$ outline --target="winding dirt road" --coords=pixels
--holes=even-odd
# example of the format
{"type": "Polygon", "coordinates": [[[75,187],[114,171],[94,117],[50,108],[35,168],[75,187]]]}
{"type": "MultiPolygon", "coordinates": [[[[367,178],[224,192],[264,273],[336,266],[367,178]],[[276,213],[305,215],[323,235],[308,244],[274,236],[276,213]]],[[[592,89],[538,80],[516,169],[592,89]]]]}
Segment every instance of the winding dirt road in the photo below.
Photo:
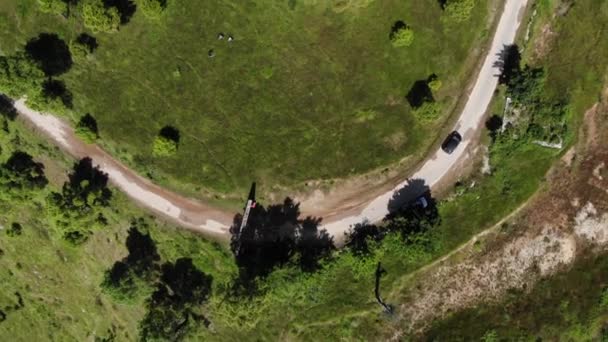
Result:
{"type": "MultiPolygon", "coordinates": [[[[15,101],[15,107],[22,117],[51,139],[58,147],[76,158],[90,157],[95,165],[108,174],[112,183],[138,204],[184,227],[223,239],[227,238],[234,213],[226,212],[166,190],[140,176],[97,146],[86,144],[76,137],[72,127],[55,116],[38,112],[27,107],[25,99],[15,101]]],[[[464,155],[476,132],[483,127],[484,114],[491,100],[498,81],[497,76],[501,72],[496,65],[503,47],[513,43],[524,13],[528,0],[507,0],[493,39],[491,48],[480,71],[473,89],[454,129],[462,134],[463,140],[458,148],[453,154],[449,155],[438,149],[430,159],[410,178],[424,180],[427,186],[432,187],[442,180],[464,155]]],[[[392,189],[350,212],[354,214],[339,218],[326,218],[322,228],[327,230],[337,240],[342,240],[344,233],[353,225],[363,221],[376,222],[384,218],[389,211],[388,204],[394,193],[408,184],[408,178],[392,189]]],[[[315,215],[324,217],[322,210],[315,215]]]]}

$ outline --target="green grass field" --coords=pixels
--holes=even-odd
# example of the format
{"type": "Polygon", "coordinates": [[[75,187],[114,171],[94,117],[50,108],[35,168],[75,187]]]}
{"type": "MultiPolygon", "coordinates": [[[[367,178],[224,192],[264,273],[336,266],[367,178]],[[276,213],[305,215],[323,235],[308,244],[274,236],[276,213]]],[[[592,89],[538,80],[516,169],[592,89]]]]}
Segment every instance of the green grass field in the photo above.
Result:
{"type": "MultiPolygon", "coordinates": [[[[231,301],[225,290],[237,270],[228,252],[192,234],[176,231],[167,225],[157,224],[149,230],[164,260],[172,261],[183,256],[192,257],[198,268],[213,276],[213,293],[204,310],[212,324],[210,328],[199,327],[192,332],[191,340],[241,341],[246,340],[371,340],[389,337],[390,331],[383,329],[397,323],[382,313],[373,295],[375,264],[381,260],[388,273],[382,280],[382,292],[390,302],[396,303],[407,294],[407,280],[410,273],[468,240],[470,236],[491,226],[522,203],[543,184],[543,176],[560,152],[525,144],[493,156],[494,174],[475,177],[476,186],[440,204],[441,223],[431,234],[433,248],[427,250],[405,244],[395,235],[387,237],[369,258],[356,257],[347,250],[340,252],[317,273],[307,274],[293,268],[277,270],[261,284],[267,292],[250,300],[231,301]]],[[[0,310],[8,312],[6,319],[0,323],[0,340],[33,340],[84,341],[116,334],[116,340],[135,340],[139,322],[145,313],[142,299],[129,305],[117,303],[100,289],[104,271],[126,255],[124,242],[130,219],[144,215],[114,189],[116,195],[112,205],[109,226],[95,233],[85,245],[74,247],[59,239],[49,227],[44,209],[46,190],[29,203],[0,203],[0,224],[5,228],[18,221],[23,227],[23,235],[9,237],[4,228],[0,233],[0,310]]],[[[584,323],[594,313],[588,310],[602,298],[597,282],[605,283],[605,260],[587,260],[570,273],[540,284],[533,297],[525,299],[528,313],[513,310],[505,312],[493,307],[459,314],[450,321],[437,323],[436,327],[453,331],[455,335],[462,330],[471,338],[477,338],[494,328],[500,337],[534,331],[537,320],[547,305],[560,304],[575,315],[546,318],[558,325],[584,323]],[[564,283],[577,284],[586,280],[580,291],[552,292],[564,283]],[[520,331],[509,330],[505,322],[519,323],[520,331]],[[564,305],[563,297],[577,298],[564,305]]],[[[573,106],[568,122],[573,138],[584,110],[593,104],[602,87],[603,74],[588,74],[585,70],[605,71],[608,59],[606,39],[598,40],[593,51],[593,58],[582,59],[570,52],[589,47],[589,40],[579,38],[604,34],[595,27],[580,21],[592,12],[594,22],[607,22],[607,17],[594,0],[582,0],[564,17],[558,17],[562,39],[545,61],[549,79],[546,89],[549,94],[558,94],[560,89],[573,106]],[[573,65],[556,74],[561,65],[573,65]]],[[[45,162],[47,175],[54,190],[65,180],[65,172],[73,163],[17,122],[10,123],[11,135],[0,131],[0,161],[4,162],[13,149],[23,149],[45,162]]],[[[517,308],[521,302],[512,297],[508,305],[517,308]]],[[[137,14],[124,31],[136,26],[137,14]]],[[[14,37],[13,49],[25,43],[14,37]]],[[[66,77],[70,80],[78,69],[77,65],[66,77]]],[[[28,1],[18,10],[26,14],[28,1]]],[[[100,116],[101,134],[107,134],[100,116]]],[[[556,327],[545,336],[555,336],[556,327]]],[[[495,113],[503,107],[497,103],[495,113]]],[[[222,52],[218,48],[216,62],[222,52]]],[[[150,132],[150,141],[156,133],[150,132]]],[[[10,49],[10,44],[1,48],[10,49]]]]}
{"type": "MultiPolygon", "coordinates": [[[[466,62],[472,50],[487,38],[489,0],[478,0],[470,20],[464,24],[448,25],[441,22],[442,10],[436,0],[336,1],[247,1],[242,3],[223,0],[201,4],[197,1],[171,1],[160,20],[151,20],[136,11],[130,22],[111,34],[95,34],[99,47],[89,61],[77,61],[69,72],[62,76],[74,98],[73,119],[90,112],[97,119],[103,146],[158,182],[194,195],[202,188],[225,193],[246,189],[253,179],[269,184],[296,185],[311,179],[326,179],[362,173],[397,161],[407,156],[420,158],[436,137],[436,133],[455,104],[474,64],[466,62]],[[444,86],[433,95],[443,108],[441,117],[430,123],[417,120],[405,97],[416,80],[424,80],[436,73],[444,86]],[[152,143],[159,130],[167,125],[177,128],[181,136],[177,155],[157,159],[152,154],[152,143]],[[393,24],[401,19],[415,31],[415,38],[411,47],[392,47],[389,37],[393,24]],[[233,42],[216,39],[219,32],[235,37],[233,42]],[[214,49],[215,58],[208,58],[209,49],[214,49]]],[[[28,40],[41,32],[56,32],[69,43],[86,29],[76,14],[68,18],[39,12],[35,0],[7,0],[0,4],[0,47],[5,54],[21,49],[28,40]]]]}

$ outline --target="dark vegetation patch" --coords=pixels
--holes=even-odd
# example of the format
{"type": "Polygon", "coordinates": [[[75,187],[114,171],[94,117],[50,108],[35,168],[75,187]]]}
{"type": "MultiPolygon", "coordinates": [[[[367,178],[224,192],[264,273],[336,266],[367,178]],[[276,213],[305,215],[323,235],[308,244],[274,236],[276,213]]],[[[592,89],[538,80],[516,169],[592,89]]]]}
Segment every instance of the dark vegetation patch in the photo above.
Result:
{"type": "Polygon", "coordinates": [[[177,144],[179,144],[180,140],[180,134],[179,130],[174,127],[170,126],[165,126],[159,131],[159,136],[170,140],[176,143],[177,144]]]}
{"type": "Polygon", "coordinates": [[[433,96],[432,91],[428,84],[428,80],[417,80],[413,85],[405,97],[412,108],[418,108],[422,106],[426,102],[434,102],[435,100],[433,96]]]}
{"type": "Polygon", "coordinates": [[[82,45],[86,47],[89,53],[94,53],[95,51],[98,47],[99,46],[96,38],[93,36],[87,33],[81,33],[77,38],[77,42],[82,45]]]}
{"type": "Polygon", "coordinates": [[[72,94],[67,88],[64,81],[60,80],[52,79],[47,79],[43,84],[43,97],[51,99],[60,99],[63,105],[67,108],[72,108],[73,99],[72,94]]]}
{"type": "Polygon", "coordinates": [[[234,222],[230,230],[232,235],[231,247],[240,270],[239,278],[236,282],[237,290],[241,288],[252,294],[255,290],[255,279],[266,277],[275,267],[283,267],[290,263],[297,265],[305,272],[311,272],[317,270],[320,266],[319,261],[329,256],[334,247],[333,240],[325,230],[319,230],[320,218],[308,217],[301,219],[299,205],[288,198],[281,204],[271,205],[267,208],[259,204],[252,208],[246,226],[241,229],[242,217],[239,213],[234,218],[234,222]]]}
{"type": "Polygon", "coordinates": [[[38,63],[47,76],[57,76],[66,72],[72,67],[72,60],[70,51],[68,46],[57,34],[51,33],[41,33],[38,37],[31,39],[27,44],[25,48],[30,57],[38,63]]]}
{"type": "Polygon", "coordinates": [[[105,7],[113,7],[117,9],[120,16],[121,24],[127,24],[135,12],[137,7],[134,1],[130,0],[103,0],[105,7]]]}

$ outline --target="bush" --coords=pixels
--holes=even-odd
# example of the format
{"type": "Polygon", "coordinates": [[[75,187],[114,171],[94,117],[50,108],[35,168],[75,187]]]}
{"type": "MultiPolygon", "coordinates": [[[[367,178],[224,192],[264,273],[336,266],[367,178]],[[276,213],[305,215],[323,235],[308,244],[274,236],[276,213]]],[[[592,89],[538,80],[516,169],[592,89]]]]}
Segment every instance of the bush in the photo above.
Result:
{"type": "Polygon", "coordinates": [[[98,0],[89,0],[82,5],[82,14],[85,26],[94,32],[116,32],[119,28],[121,21],[119,11],[114,7],[105,7],[102,1],[98,0]]]}
{"type": "Polygon", "coordinates": [[[461,23],[470,19],[472,11],[475,5],[475,0],[448,0],[445,5],[444,10],[444,14],[443,19],[448,22],[461,23]]]}
{"type": "Polygon", "coordinates": [[[392,45],[395,47],[405,47],[409,46],[413,43],[414,37],[414,31],[408,26],[404,26],[393,32],[391,39],[392,45]]]}
{"type": "Polygon", "coordinates": [[[38,0],[38,4],[41,11],[46,13],[50,13],[61,14],[67,13],[68,8],[67,6],[67,2],[63,0],[38,0]]]}
{"type": "Polygon", "coordinates": [[[148,18],[157,19],[161,17],[164,11],[167,6],[167,0],[138,0],[137,3],[138,9],[140,9],[144,15],[148,17],[148,18]]]}
{"type": "Polygon", "coordinates": [[[7,235],[11,237],[18,236],[22,234],[22,226],[18,223],[13,222],[11,225],[7,230],[7,235]]]}
{"type": "Polygon", "coordinates": [[[82,117],[76,127],[75,133],[79,137],[85,142],[89,144],[93,143],[99,138],[97,125],[96,121],[90,114],[86,114],[86,115],[82,117]]]}
{"type": "Polygon", "coordinates": [[[173,155],[177,152],[177,143],[169,138],[161,136],[157,136],[154,141],[153,146],[153,155],[157,157],[165,157],[173,155]]]}
{"type": "Polygon", "coordinates": [[[30,57],[23,53],[19,53],[12,56],[0,56],[0,92],[4,93],[11,97],[18,98],[26,95],[39,94],[43,83],[45,79],[45,75],[42,69],[30,57]]]}
{"type": "Polygon", "coordinates": [[[178,146],[180,138],[180,132],[175,128],[171,126],[164,126],[160,131],[158,135],[155,139],[153,143],[153,155],[157,157],[164,157],[174,155],[177,151],[178,146]]]}
{"type": "Polygon", "coordinates": [[[442,81],[439,79],[435,77],[436,78],[431,79],[428,83],[429,88],[434,92],[436,92],[441,89],[442,85],[442,81]]]}
{"type": "Polygon", "coordinates": [[[414,112],[415,116],[420,120],[426,122],[432,121],[440,117],[441,113],[441,104],[437,102],[432,102],[426,101],[418,108],[414,112]]]}

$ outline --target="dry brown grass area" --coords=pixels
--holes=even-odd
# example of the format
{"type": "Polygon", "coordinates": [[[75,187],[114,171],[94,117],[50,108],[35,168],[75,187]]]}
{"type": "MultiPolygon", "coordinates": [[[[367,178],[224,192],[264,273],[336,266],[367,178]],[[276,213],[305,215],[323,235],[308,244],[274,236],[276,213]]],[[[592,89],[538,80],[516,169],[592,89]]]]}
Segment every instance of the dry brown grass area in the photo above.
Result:
{"type": "Polygon", "coordinates": [[[395,303],[403,303],[398,307],[394,335],[396,339],[405,334],[424,330],[434,320],[444,317],[448,314],[484,302],[498,301],[509,289],[531,289],[538,280],[565,269],[580,255],[608,248],[608,145],[602,143],[608,136],[608,95],[602,102],[594,106],[586,113],[578,144],[557,163],[547,175],[548,185],[530,201],[529,205],[511,220],[500,224],[477,236],[463,248],[449,258],[426,269],[390,299],[395,303]]]}

